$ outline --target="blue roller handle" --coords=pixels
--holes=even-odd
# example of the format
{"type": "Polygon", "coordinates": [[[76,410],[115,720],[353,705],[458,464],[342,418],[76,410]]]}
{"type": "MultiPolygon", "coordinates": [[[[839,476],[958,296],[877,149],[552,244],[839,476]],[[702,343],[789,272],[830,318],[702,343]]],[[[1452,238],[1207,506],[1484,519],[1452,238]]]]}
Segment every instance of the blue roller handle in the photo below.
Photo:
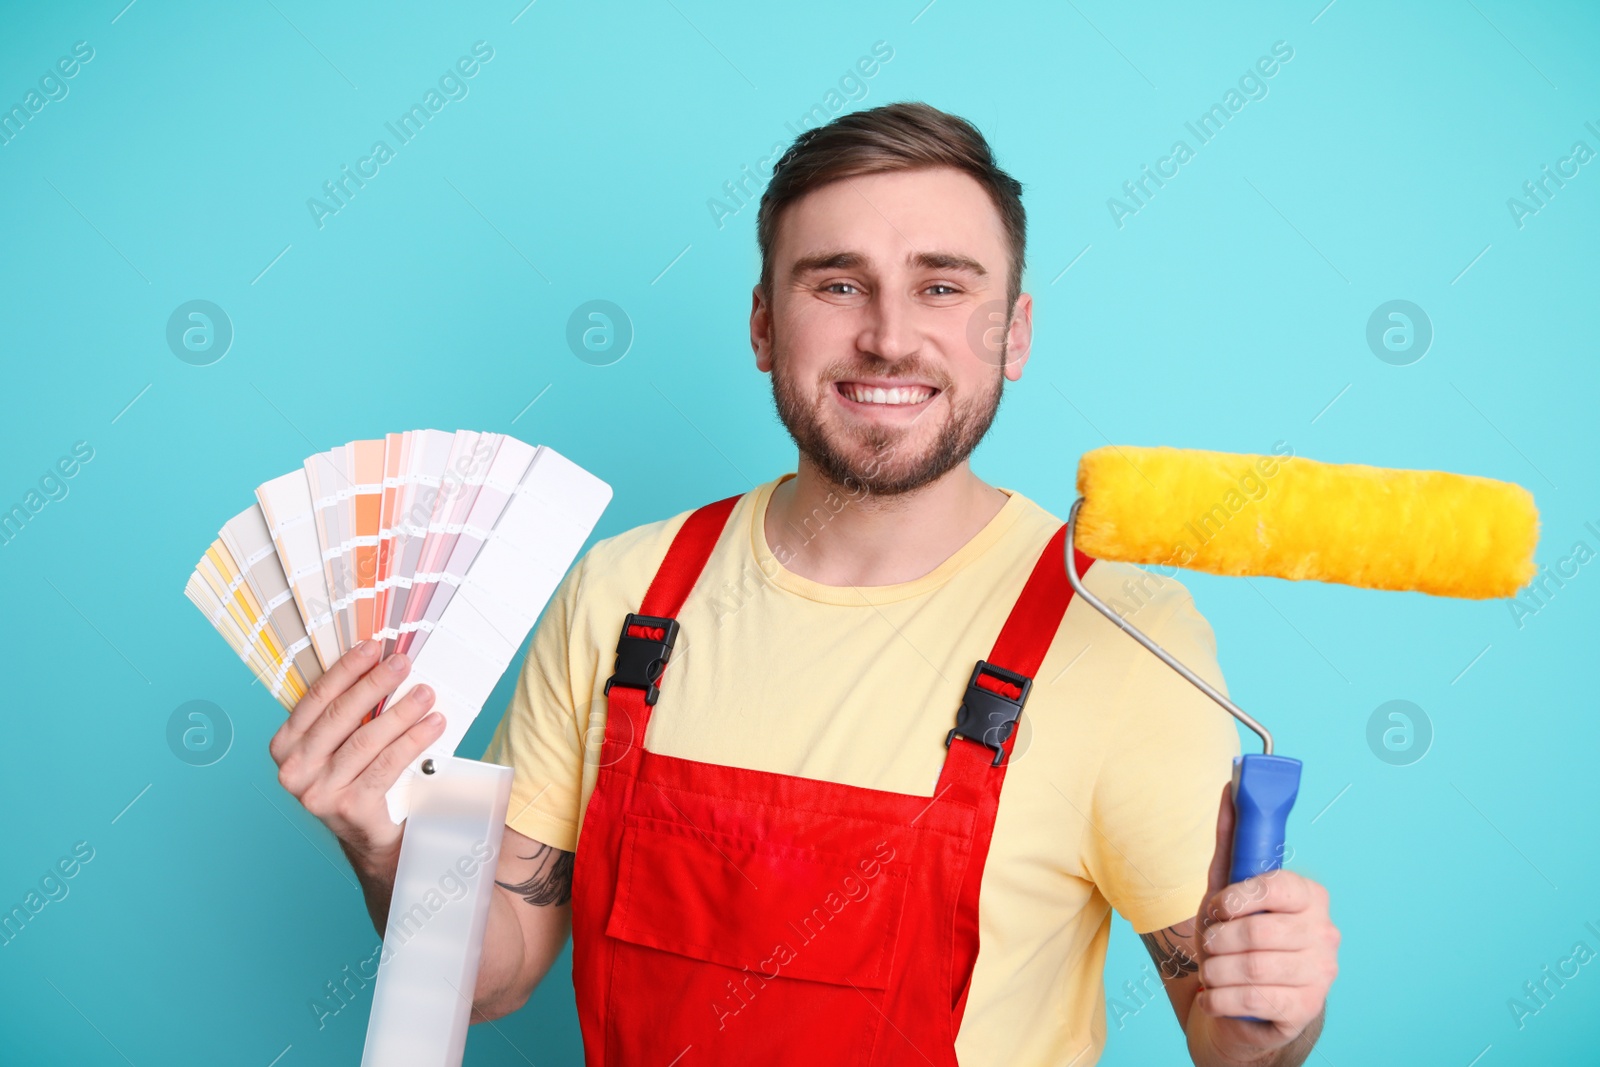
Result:
{"type": "MultiPolygon", "coordinates": [[[[1298,759],[1272,755],[1249,754],[1234,758],[1232,789],[1235,813],[1229,882],[1234,884],[1253,876],[1281,868],[1286,836],[1286,822],[1297,795],[1302,765],[1298,759]]],[[[1241,1017],[1251,1021],[1263,1021],[1254,1017],[1241,1017]]]]}
{"type": "Polygon", "coordinates": [[[1286,821],[1297,795],[1302,767],[1301,761],[1288,757],[1251,754],[1235,758],[1232,788],[1235,813],[1230,874],[1230,883],[1240,882],[1252,876],[1281,868],[1286,834],[1286,821]]]}

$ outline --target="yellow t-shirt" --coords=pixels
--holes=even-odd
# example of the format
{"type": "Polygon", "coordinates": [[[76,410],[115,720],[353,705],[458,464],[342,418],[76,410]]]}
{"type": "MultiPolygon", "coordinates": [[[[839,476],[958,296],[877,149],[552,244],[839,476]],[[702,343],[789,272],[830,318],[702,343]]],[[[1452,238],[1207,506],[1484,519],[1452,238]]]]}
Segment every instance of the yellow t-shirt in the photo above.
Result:
{"type": "MultiPolygon", "coordinates": [[[[980,949],[956,1052],[963,1065],[1094,1063],[1105,1042],[1104,962],[1113,906],[1142,934],[1194,917],[1206,887],[1219,793],[1241,748],[1232,718],[1087,604],[1073,600],[1034,681],[1005,783],[980,891],[980,949]]],[[[1015,491],[983,530],[932,572],[909,582],[875,587],[825,586],[787,570],[769,548],[762,522],[772,490],[791,473],[744,494],[679,616],[681,632],[644,740],[648,750],[685,758],[931,797],[946,751],[944,743],[975,660],[987,656],[1032,567],[1061,520],[1015,491]]],[[[625,614],[636,610],[686,512],[597,542],[564,579],[534,637],[513,698],[483,758],[515,768],[508,825],[555,848],[574,851],[584,808],[596,781],[606,708],[603,690],[625,614]]],[[[1181,584],[1129,565],[1097,562],[1085,577],[1088,587],[1211,683],[1222,689],[1212,632],[1181,584]]],[[[795,538],[826,537],[837,499],[808,519],[795,538]]]]}

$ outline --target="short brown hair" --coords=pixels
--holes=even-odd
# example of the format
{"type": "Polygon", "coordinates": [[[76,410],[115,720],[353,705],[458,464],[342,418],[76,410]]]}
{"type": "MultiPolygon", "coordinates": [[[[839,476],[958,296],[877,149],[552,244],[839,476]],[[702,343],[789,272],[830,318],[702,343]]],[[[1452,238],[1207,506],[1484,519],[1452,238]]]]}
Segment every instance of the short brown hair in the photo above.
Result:
{"type": "Polygon", "coordinates": [[[763,293],[771,294],[772,268],[770,260],[783,208],[824,184],[858,175],[946,166],[966,172],[986,190],[1000,215],[1009,248],[1008,316],[1020,292],[1025,259],[1026,218],[1021,199],[1022,185],[999,167],[986,139],[970,122],[920,102],[898,102],[842,115],[827,124],[803,132],[775,164],[771,180],[762,196],[757,219],[757,236],[762,262],[760,282],[763,293]]]}

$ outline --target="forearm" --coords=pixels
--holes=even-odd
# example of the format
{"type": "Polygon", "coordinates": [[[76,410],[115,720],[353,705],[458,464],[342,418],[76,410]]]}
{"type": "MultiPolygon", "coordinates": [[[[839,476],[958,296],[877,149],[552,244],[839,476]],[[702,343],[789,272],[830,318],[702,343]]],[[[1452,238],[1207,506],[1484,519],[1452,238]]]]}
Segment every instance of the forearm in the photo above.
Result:
{"type": "Polygon", "coordinates": [[[1221,1020],[1197,1009],[1190,1012],[1186,1034],[1190,1056],[1196,1067],[1298,1067],[1306,1061],[1322,1030],[1326,1012],[1325,1004],[1323,1010],[1287,1045],[1263,1053],[1246,1046],[1219,1042],[1217,1034],[1221,1020]]]}
{"type": "Polygon", "coordinates": [[[490,1020],[510,1014],[522,1006],[549,967],[551,960],[545,960],[535,974],[528,973],[527,947],[515,913],[515,908],[528,906],[497,887],[492,895],[475,990],[473,1021],[490,1020]]]}
{"type": "MultiPolygon", "coordinates": [[[[515,909],[529,907],[522,899],[497,887],[492,891],[474,998],[473,1022],[498,1018],[518,1010],[547,972],[564,944],[570,917],[570,907],[551,908],[540,920],[558,924],[548,950],[532,960],[515,909]]],[[[346,846],[345,853],[359,881],[373,926],[380,936],[385,936],[398,863],[398,855],[372,856],[355,853],[346,846]]]]}
{"type": "Polygon", "coordinates": [[[506,827],[499,866],[491,901],[476,986],[474,1021],[496,1018],[519,1010],[546,974],[565,944],[571,931],[573,852],[553,848],[506,827]]]}
{"type": "Polygon", "coordinates": [[[357,852],[341,841],[341,846],[360,884],[371,921],[380,938],[385,935],[398,863],[398,848],[376,855],[357,852]]]}

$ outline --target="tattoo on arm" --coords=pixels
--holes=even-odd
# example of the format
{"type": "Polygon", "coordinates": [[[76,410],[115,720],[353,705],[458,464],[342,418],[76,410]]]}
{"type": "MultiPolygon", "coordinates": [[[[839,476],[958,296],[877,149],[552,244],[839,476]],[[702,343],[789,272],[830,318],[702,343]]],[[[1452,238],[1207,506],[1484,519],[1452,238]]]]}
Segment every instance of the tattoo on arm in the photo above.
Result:
{"type": "Polygon", "coordinates": [[[528,879],[515,885],[497,881],[497,885],[523,897],[526,902],[534,906],[562,905],[570,902],[572,888],[574,853],[553,848],[547,845],[540,845],[533,855],[519,858],[538,861],[538,867],[528,879]]]}
{"type": "Polygon", "coordinates": [[[1168,929],[1139,935],[1157,966],[1162,980],[1171,980],[1198,972],[1199,964],[1184,943],[1192,941],[1194,934],[1194,920],[1187,920],[1168,929]]]}

